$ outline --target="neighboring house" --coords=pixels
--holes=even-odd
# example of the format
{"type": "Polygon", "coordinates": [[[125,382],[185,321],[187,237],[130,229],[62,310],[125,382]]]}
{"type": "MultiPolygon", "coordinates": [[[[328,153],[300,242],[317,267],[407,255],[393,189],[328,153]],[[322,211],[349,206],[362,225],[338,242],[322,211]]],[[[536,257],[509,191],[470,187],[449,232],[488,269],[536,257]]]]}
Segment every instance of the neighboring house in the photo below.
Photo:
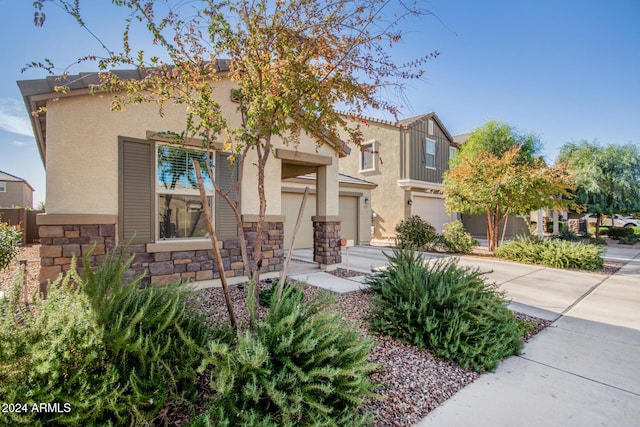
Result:
{"type": "MultiPolygon", "coordinates": [[[[110,105],[112,94],[90,95],[89,86],[99,82],[96,73],[68,76],[68,93],[55,92],[54,87],[63,83],[54,77],[18,82],[29,112],[40,111],[30,116],[47,175],[47,213],[38,217],[41,241],[41,284],[69,268],[72,255],[82,255],[95,243],[94,260],[98,261],[107,249],[131,241],[130,250],[136,253],[131,274],[145,272],[148,282],[157,283],[175,280],[206,280],[218,278],[198,191],[194,185],[190,160],[194,157],[203,160],[200,140],[186,141],[187,146],[174,145],[161,132],[180,132],[185,128],[185,105],[165,105],[165,115],[159,116],[157,106],[148,104],[129,106],[125,112],[111,112],[110,105]]],[[[324,268],[333,269],[341,260],[340,236],[346,232],[341,229],[340,194],[351,195],[363,206],[370,187],[347,191],[339,181],[338,158],[349,153],[348,147],[338,146],[328,140],[317,141],[304,135],[294,150],[277,140],[266,173],[267,220],[262,241],[263,254],[262,271],[274,277],[283,266],[286,230],[296,221],[297,209],[286,202],[292,184],[282,180],[310,173],[316,173],[315,179],[305,178],[316,189],[315,210],[304,218],[305,239],[312,239],[315,260],[324,268]]],[[[225,201],[215,195],[210,182],[205,182],[215,218],[215,226],[220,239],[226,277],[243,275],[235,220],[225,201]]],[[[257,176],[254,157],[248,157],[243,171],[240,201],[244,231],[251,249],[255,244],[259,202],[257,195],[257,176]]],[[[239,124],[238,104],[232,100],[233,83],[224,78],[214,85],[222,110],[232,123],[239,124]]],[[[214,160],[217,181],[225,188],[236,172],[228,166],[228,153],[221,151],[223,144],[216,144],[214,160]]],[[[142,79],[138,70],[117,72],[122,78],[142,79]]],[[[223,76],[228,67],[226,61],[218,61],[218,72],[223,76]]],[[[371,214],[364,208],[358,211],[369,220],[371,214]]]]}
{"type": "Polygon", "coordinates": [[[457,146],[452,137],[434,112],[395,122],[367,118],[362,120],[367,124],[360,127],[364,138],[360,152],[340,160],[340,172],[376,183],[377,187],[371,192],[372,222],[372,240],[392,243],[396,236],[395,227],[403,220],[414,215],[419,215],[435,227],[438,233],[442,233],[445,224],[456,219],[458,215],[447,213],[444,204],[442,177],[444,172],[449,168],[449,160],[456,152],[457,146]]]}
{"type": "Polygon", "coordinates": [[[0,170],[0,208],[11,208],[15,207],[28,208],[33,208],[33,188],[27,181],[23,179],[0,170]]]}

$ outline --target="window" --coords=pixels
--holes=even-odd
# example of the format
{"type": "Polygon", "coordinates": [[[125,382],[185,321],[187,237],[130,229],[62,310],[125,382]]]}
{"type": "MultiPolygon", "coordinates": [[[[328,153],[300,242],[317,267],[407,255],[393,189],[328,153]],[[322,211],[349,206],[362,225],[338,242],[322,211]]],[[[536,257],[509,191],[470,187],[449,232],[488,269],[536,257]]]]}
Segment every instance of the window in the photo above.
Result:
{"type": "Polygon", "coordinates": [[[157,234],[160,239],[183,239],[204,238],[208,237],[208,227],[206,217],[200,197],[193,161],[197,161],[201,165],[203,183],[208,197],[208,204],[212,207],[213,184],[206,172],[206,163],[213,167],[213,161],[204,151],[166,145],[158,145],[156,161],[157,169],[156,182],[158,227],[157,234]]]}
{"type": "Polygon", "coordinates": [[[429,119],[428,124],[428,134],[430,135],[434,135],[434,121],[433,119],[429,119]]]}
{"type": "Polygon", "coordinates": [[[436,141],[425,137],[423,145],[423,151],[424,157],[423,159],[425,167],[430,168],[435,168],[436,164],[436,141]]]}
{"type": "Polygon", "coordinates": [[[6,192],[6,183],[4,182],[0,182],[0,192],[6,192]]]}
{"type": "Polygon", "coordinates": [[[376,164],[376,146],[375,141],[362,144],[361,148],[360,161],[360,171],[362,172],[375,170],[377,165],[376,164]]]}

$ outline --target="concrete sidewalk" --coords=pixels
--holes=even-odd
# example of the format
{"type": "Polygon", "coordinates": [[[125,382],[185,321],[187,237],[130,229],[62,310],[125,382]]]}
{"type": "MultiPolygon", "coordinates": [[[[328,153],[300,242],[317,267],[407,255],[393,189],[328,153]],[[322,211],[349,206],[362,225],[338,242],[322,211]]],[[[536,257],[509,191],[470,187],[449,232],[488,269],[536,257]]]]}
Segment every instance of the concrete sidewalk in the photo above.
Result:
{"type": "MultiPolygon", "coordinates": [[[[640,251],[612,246],[604,257],[627,263],[620,271],[611,276],[505,262],[489,258],[461,257],[459,265],[474,267],[486,272],[489,279],[496,282],[512,301],[512,309],[552,320],[553,324],[528,343],[520,356],[511,357],[502,362],[494,373],[486,374],[456,394],[419,423],[419,427],[482,426],[492,427],[531,426],[640,426],[640,303],[640,251]]],[[[295,277],[339,291],[354,291],[360,284],[361,278],[341,279],[322,272],[313,264],[305,264],[295,277]]],[[[386,264],[383,249],[363,246],[350,249],[350,268],[365,273],[386,264]]],[[[293,258],[311,260],[311,251],[297,250],[293,258]]],[[[427,254],[426,258],[438,258],[447,255],[427,254]]],[[[340,267],[346,268],[345,252],[340,267]]]]}

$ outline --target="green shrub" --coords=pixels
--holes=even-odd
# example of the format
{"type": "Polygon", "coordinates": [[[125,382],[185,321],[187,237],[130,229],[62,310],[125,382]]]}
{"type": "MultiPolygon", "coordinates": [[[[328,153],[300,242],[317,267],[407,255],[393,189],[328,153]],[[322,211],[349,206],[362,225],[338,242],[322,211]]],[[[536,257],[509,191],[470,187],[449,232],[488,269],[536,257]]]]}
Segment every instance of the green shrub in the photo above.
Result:
{"type": "Polygon", "coordinates": [[[101,330],[90,310],[87,297],[70,284],[71,272],[52,283],[47,299],[36,298],[34,305],[29,308],[21,304],[19,296],[21,279],[17,277],[12,294],[0,301],[0,400],[4,403],[21,403],[27,405],[28,410],[22,413],[0,412],[1,425],[107,425],[109,419],[126,419],[127,408],[124,394],[126,390],[120,385],[118,372],[105,356],[106,347],[101,330]],[[34,411],[32,405],[42,403],[59,405],[56,412],[34,411]]]}
{"type": "Polygon", "coordinates": [[[596,270],[602,268],[604,261],[602,257],[603,249],[596,246],[580,243],[575,243],[559,240],[550,240],[538,237],[520,237],[504,243],[495,250],[495,255],[500,258],[524,263],[544,265],[557,268],[574,268],[590,270],[596,270]]]}
{"type": "MultiPolygon", "coordinates": [[[[270,305],[272,297],[274,291],[276,291],[280,280],[276,280],[272,282],[271,287],[261,290],[259,293],[259,299],[258,301],[261,306],[268,308],[270,305]]],[[[285,287],[293,287],[292,292],[302,292],[300,288],[294,285],[289,281],[285,281],[285,287]]]]}
{"type": "Polygon", "coordinates": [[[434,227],[417,215],[414,215],[407,219],[400,222],[395,228],[397,235],[398,247],[422,251],[430,249],[439,242],[439,237],[435,231],[434,227]]]}
{"type": "Polygon", "coordinates": [[[609,229],[608,234],[610,238],[617,240],[621,239],[623,237],[628,237],[634,235],[634,231],[633,228],[629,227],[613,227],[609,229]]]}
{"type": "Polygon", "coordinates": [[[602,246],[607,246],[607,242],[605,239],[601,238],[590,237],[588,240],[588,243],[593,245],[602,246]]]}
{"type": "Polygon", "coordinates": [[[12,260],[13,260],[18,253],[22,239],[22,230],[17,226],[11,226],[4,223],[0,222],[0,270],[7,268],[12,260]]]}
{"type": "Polygon", "coordinates": [[[581,239],[578,235],[566,227],[561,229],[558,238],[561,240],[569,241],[573,242],[580,241],[581,239]]]}
{"type": "Polygon", "coordinates": [[[635,234],[633,234],[628,236],[624,236],[619,239],[619,243],[622,244],[629,245],[633,245],[639,241],[640,241],[640,236],[635,234]]]}
{"type": "Polygon", "coordinates": [[[508,309],[502,295],[494,285],[487,284],[482,274],[476,269],[458,268],[456,259],[439,260],[430,266],[425,264],[421,254],[394,248],[393,255],[387,256],[389,264],[387,269],[370,275],[366,282],[374,291],[374,307],[371,317],[372,327],[379,332],[403,339],[416,346],[429,349],[437,357],[455,361],[462,367],[470,366],[479,371],[493,370],[502,358],[518,353],[523,345],[521,335],[523,331],[512,312],[508,309]]]}
{"type": "Polygon", "coordinates": [[[210,341],[209,356],[204,359],[201,369],[210,371],[210,385],[215,394],[212,399],[210,409],[192,425],[238,426],[351,426],[364,425],[370,421],[370,415],[359,413],[358,407],[373,395],[373,386],[367,377],[376,367],[367,361],[372,344],[346,326],[339,315],[328,312],[324,309],[329,302],[327,294],[308,301],[303,300],[303,293],[290,285],[284,290],[280,306],[276,300],[276,295],[272,297],[268,316],[255,330],[238,334],[237,342],[233,344],[210,341]]]}
{"type": "MultiPolygon", "coordinates": [[[[599,235],[604,236],[608,235],[608,234],[610,227],[606,226],[600,226],[599,231],[599,235]]],[[[589,234],[595,235],[596,229],[596,227],[589,227],[588,230],[589,234]]]]}
{"type": "Polygon", "coordinates": [[[141,276],[125,284],[124,276],[134,257],[124,260],[124,249],[117,255],[114,251],[107,254],[102,264],[94,268],[90,266],[87,254],[84,260],[83,283],[82,288],[88,299],[92,313],[102,331],[108,359],[117,369],[119,376],[119,386],[126,392],[131,419],[138,424],[146,422],[155,417],[166,404],[194,402],[197,397],[198,389],[195,382],[196,370],[201,360],[206,345],[213,331],[205,325],[203,317],[189,313],[185,300],[191,292],[180,283],[159,287],[150,286],[140,289],[139,284],[141,276]]]}
{"type": "Polygon", "coordinates": [[[640,226],[635,226],[637,227],[632,227],[633,231],[634,231],[634,235],[640,236],[640,226]]]}
{"type": "Polygon", "coordinates": [[[445,224],[444,233],[443,234],[443,240],[448,252],[459,253],[463,253],[467,254],[472,252],[473,246],[478,246],[478,241],[472,237],[470,233],[466,232],[463,225],[460,221],[456,221],[445,224]]]}

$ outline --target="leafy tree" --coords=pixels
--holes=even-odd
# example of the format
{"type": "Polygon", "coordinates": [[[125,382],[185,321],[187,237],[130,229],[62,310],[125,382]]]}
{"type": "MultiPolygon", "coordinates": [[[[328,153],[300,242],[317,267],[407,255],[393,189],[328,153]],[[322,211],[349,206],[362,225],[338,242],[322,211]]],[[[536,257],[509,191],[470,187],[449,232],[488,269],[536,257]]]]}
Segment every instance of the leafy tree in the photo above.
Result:
{"type": "Polygon", "coordinates": [[[640,211],[640,151],[637,146],[631,144],[602,146],[597,142],[583,141],[565,144],[561,149],[557,162],[566,164],[567,168],[575,175],[575,188],[576,203],[584,207],[588,212],[597,214],[596,231],[596,237],[599,237],[599,229],[602,215],[607,214],[611,215],[613,227],[613,214],[630,214],[640,211]]]}
{"type": "MultiPolygon", "coordinates": [[[[390,48],[401,41],[400,21],[410,15],[420,16],[425,12],[401,1],[375,0],[338,0],[334,2],[311,0],[270,1],[266,0],[204,0],[196,2],[165,1],[115,0],[114,5],[131,9],[131,17],[125,26],[122,51],[118,54],[101,44],[107,53],[105,58],[89,55],[79,60],[98,60],[102,84],[95,90],[118,92],[111,103],[114,110],[123,109],[127,104],[156,103],[161,107],[170,102],[187,105],[188,114],[184,132],[177,136],[176,142],[192,137],[202,138],[204,148],[222,142],[225,150],[233,152],[240,177],[247,161],[257,168],[259,213],[256,236],[262,236],[267,202],[265,195],[265,169],[277,138],[295,146],[304,132],[320,143],[329,142],[340,149],[343,143],[361,144],[362,136],[358,127],[349,126],[349,115],[358,115],[368,109],[378,109],[396,115],[397,107],[380,95],[382,90],[401,89],[404,81],[420,78],[424,73],[422,66],[438,52],[425,55],[404,64],[398,64],[390,54],[390,48]],[[225,115],[216,99],[215,82],[221,78],[216,65],[224,57],[229,70],[226,76],[237,85],[236,97],[239,101],[240,122],[225,115]],[[132,26],[140,23],[148,29],[155,44],[164,50],[167,61],[132,49],[129,36],[132,26]],[[123,65],[136,66],[146,72],[143,80],[123,80],[106,70],[123,65]],[[385,17],[383,11],[392,5],[395,9],[385,17]],[[339,134],[346,135],[346,141],[340,141],[339,134]]],[[[228,201],[236,216],[245,271],[250,280],[258,281],[262,259],[262,245],[255,245],[252,263],[248,263],[247,246],[243,235],[237,190],[235,201],[216,186],[216,193],[228,201]]],[[[42,0],[34,2],[36,26],[45,23],[44,4],[53,3],[67,11],[85,29],[78,0],[42,0]]],[[[46,61],[32,64],[52,71],[53,63],[46,61]]],[[[213,248],[217,247],[215,230],[210,226],[213,248]]]]}
{"type": "Polygon", "coordinates": [[[540,157],[535,154],[539,146],[537,139],[531,135],[520,135],[511,127],[501,122],[490,122],[475,131],[462,147],[455,160],[453,169],[445,172],[444,181],[447,210],[473,214],[485,214],[487,221],[487,237],[489,250],[494,251],[500,239],[499,222],[510,215],[523,214],[542,208],[566,208],[569,204],[570,191],[572,187],[569,177],[561,168],[548,168],[540,157]]]}

